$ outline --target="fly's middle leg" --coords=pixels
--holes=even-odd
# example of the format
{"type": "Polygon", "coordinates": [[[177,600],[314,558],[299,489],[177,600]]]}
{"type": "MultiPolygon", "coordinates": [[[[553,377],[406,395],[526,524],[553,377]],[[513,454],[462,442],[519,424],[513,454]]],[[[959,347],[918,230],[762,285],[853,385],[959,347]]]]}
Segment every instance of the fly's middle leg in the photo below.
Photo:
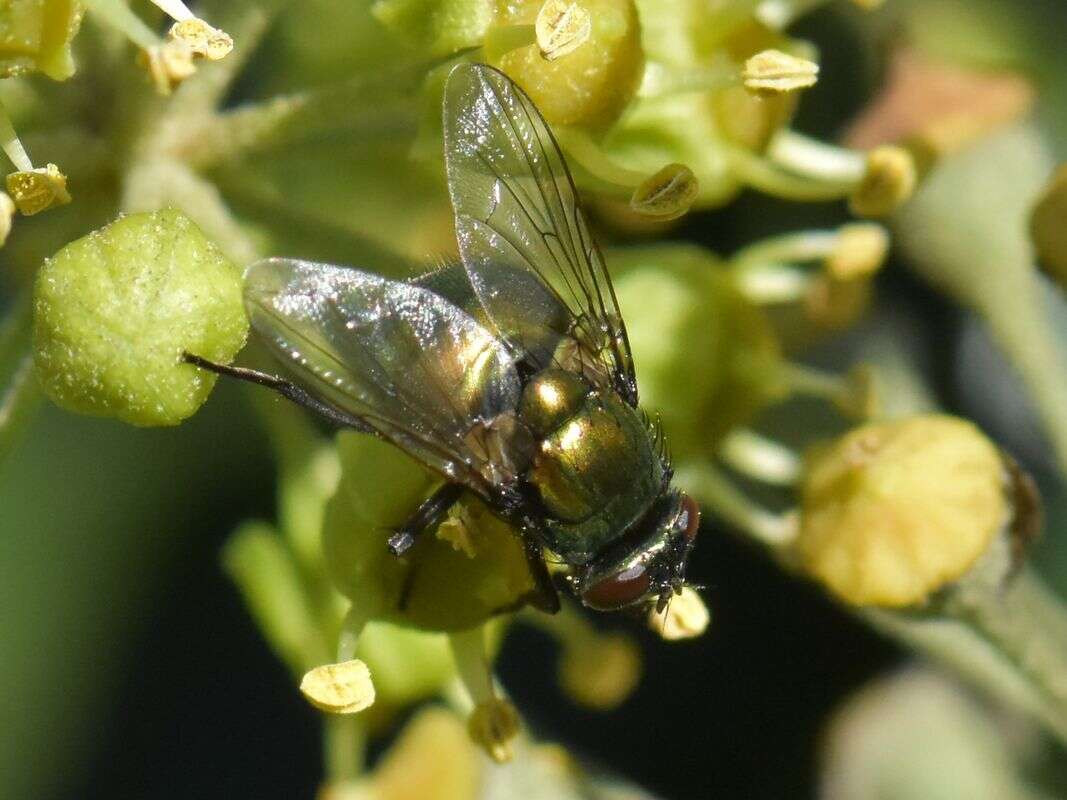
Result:
{"type": "Polygon", "coordinates": [[[439,523],[465,490],[462,485],[454,483],[446,483],[429,496],[403,524],[394,530],[386,543],[393,556],[401,556],[414,545],[419,534],[439,523]]]}

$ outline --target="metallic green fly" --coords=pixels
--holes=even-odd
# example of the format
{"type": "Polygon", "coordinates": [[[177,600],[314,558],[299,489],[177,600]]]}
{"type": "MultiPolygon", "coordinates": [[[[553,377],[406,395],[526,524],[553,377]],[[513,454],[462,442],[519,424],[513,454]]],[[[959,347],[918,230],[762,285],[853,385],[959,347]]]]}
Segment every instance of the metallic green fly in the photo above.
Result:
{"type": "Polygon", "coordinates": [[[245,302],[253,327],[300,383],[187,355],[186,359],[202,367],[266,385],[333,421],[384,438],[439,473],[445,481],[388,540],[391,551],[400,556],[422,531],[435,525],[466,490],[478,496],[522,538],[546,611],[558,609],[558,596],[544,559],[547,550],[565,564],[564,582],[587,606],[605,611],[654,602],[660,610],[683,585],[686,561],[699,525],[699,511],[692,499],[670,487],[672,472],[660,432],[639,409],[635,373],[626,330],[600,250],[592,238],[566,163],[545,121],[528,97],[505,75],[485,65],[465,64],[453,68],[445,87],[443,118],[448,185],[454,210],[461,262],[410,281],[394,281],[354,268],[274,258],[251,265],[245,275],[245,302]]]}

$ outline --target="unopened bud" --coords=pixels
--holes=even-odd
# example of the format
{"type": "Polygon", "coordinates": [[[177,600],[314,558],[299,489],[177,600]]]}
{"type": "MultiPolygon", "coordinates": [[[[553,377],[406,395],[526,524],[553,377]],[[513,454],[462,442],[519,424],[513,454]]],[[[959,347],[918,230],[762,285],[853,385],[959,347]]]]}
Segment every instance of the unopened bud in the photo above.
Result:
{"type": "Polygon", "coordinates": [[[746,88],[757,93],[777,94],[811,87],[817,82],[819,67],[815,62],[772,49],[763,51],[753,56],[746,61],[742,71],[742,78],[746,88]]]}
{"type": "Polygon", "coordinates": [[[591,32],[591,21],[589,13],[580,3],[563,0],[547,0],[538,13],[535,23],[535,32],[541,55],[547,60],[552,61],[567,55],[575,50],[588,40],[591,32]]]}
{"type": "Polygon", "coordinates": [[[873,149],[868,155],[865,174],[849,199],[850,210],[859,217],[883,217],[892,213],[911,197],[916,187],[917,173],[913,156],[903,148],[895,146],[884,146],[873,149]]]}
{"type": "Polygon", "coordinates": [[[644,216],[652,217],[662,221],[674,219],[685,214],[693,204],[699,191],[699,183],[691,170],[684,165],[675,163],[667,165],[641,183],[634,191],[630,201],[631,209],[644,216]]]}
{"type": "Polygon", "coordinates": [[[684,587],[681,592],[673,597],[662,612],[652,611],[649,616],[649,626],[664,639],[670,641],[684,640],[702,635],[710,623],[710,614],[698,592],[690,587],[684,587]]]}
{"type": "Polygon", "coordinates": [[[931,594],[965,575],[1011,519],[1006,466],[997,448],[970,422],[944,415],[925,415],[887,423],[871,424],[859,427],[809,458],[802,486],[802,516],[795,548],[801,568],[845,602],[859,606],[905,607],[922,603],[931,594]]]}
{"type": "Polygon", "coordinates": [[[6,180],[7,190],[19,212],[26,216],[30,216],[58,205],[63,205],[71,202],[71,197],[66,187],[67,178],[55,164],[49,164],[45,167],[8,174],[6,180]]]}
{"type": "Polygon", "coordinates": [[[641,672],[641,659],[639,650],[631,639],[621,634],[596,635],[565,648],[559,664],[559,680],[566,692],[579,704],[595,709],[604,710],[615,708],[628,698],[639,681],[641,672]]]}
{"type": "Polygon", "coordinates": [[[352,714],[363,710],[374,704],[375,692],[368,668],[362,661],[356,659],[340,663],[323,665],[306,672],[299,689],[311,704],[323,711],[335,714],[352,714]]]}

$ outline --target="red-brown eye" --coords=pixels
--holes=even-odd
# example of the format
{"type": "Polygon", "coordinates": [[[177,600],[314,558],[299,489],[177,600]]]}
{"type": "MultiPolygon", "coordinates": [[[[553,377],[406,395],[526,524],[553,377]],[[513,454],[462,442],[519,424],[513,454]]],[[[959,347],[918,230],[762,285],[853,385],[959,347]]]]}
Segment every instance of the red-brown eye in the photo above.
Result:
{"type": "Polygon", "coordinates": [[[678,520],[678,525],[684,532],[686,539],[690,542],[694,541],[698,532],[700,520],[700,509],[696,502],[686,494],[681,494],[681,513],[678,520]]]}
{"type": "Polygon", "coordinates": [[[583,593],[582,598],[585,605],[593,609],[608,611],[620,609],[635,603],[646,595],[650,588],[650,577],[644,565],[636,565],[601,580],[583,593]]]}

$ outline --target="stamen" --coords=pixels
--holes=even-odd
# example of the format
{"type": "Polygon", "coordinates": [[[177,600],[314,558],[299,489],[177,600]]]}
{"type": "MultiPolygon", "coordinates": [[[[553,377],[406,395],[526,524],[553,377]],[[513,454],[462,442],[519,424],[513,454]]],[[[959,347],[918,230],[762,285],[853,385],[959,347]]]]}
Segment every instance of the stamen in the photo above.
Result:
{"type": "Polygon", "coordinates": [[[563,57],[576,50],[588,40],[591,32],[591,21],[589,13],[580,3],[563,0],[547,0],[540,9],[535,22],[535,33],[542,57],[550,61],[563,57]]]}
{"type": "Polygon", "coordinates": [[[233,49],[233,40],[224,32],[214,28],[195,16],[181,0],[151,0],[154,4],[175,20],[166,40],[162,40],[121,0],[86,0],[88,7],[101,18],[124,34],[141,49],[141,62],[148,70],[158,91],[162,94],[169,94],[175,86],[195,72],[194,57],[203,57],[214,61],[224,57],[233,49]]]}
{"type": "Polygon", "coordinates": [[[374,688],[367,665],[357,659],[317,667],[305,673],[299,689],[312,705],[326,712],[336,714],[354,714],[367,708],[374,703],[375,695],[374,688]]]}
{"type": "Polygon", "coordinates": [[[660,220],[674,219],[686,213],[699,194],[699,183],[689,167],[679,164],[669,164],[650,176],[621,166],[611,160],[596,141],[584,130],[560,127],[554,131],[562,146],[567,152],[571,166],[584,183],[610,197],[628,200],[630,208],[638,214],[660,220]]]}
{"type": "Polygon", "coordinates": [[[742,70],[742,78],[746,88],[757,94],[775,94],[795,91],[813,86],[817,81],[819,66],[812,61],[772,49],[763,51],[751,57],[746,61],[742,70]]]}
{"type": "Polygon", "coordinates": [[[703,634],[710,623],[710,613],[697,591],[687,586],[682,588],[681,592],[674,596],[661,613],[654,609],[650,612],[648,620],[650,628],[667,641],[676,641],[694,638],[703,634]]]}
{"type": "Polygon", "coordinates": [[[513,740],[519,735],[520,721],[518,713],[512,704],[497,694],[490,668],[485,639],[485,627],[481,627],[449,635],[459,677],[475,706],[468,719],[468,732],[472,740],[483,748],[495,762],[502,763],[511,760],[513,753],[513,740]]]}

